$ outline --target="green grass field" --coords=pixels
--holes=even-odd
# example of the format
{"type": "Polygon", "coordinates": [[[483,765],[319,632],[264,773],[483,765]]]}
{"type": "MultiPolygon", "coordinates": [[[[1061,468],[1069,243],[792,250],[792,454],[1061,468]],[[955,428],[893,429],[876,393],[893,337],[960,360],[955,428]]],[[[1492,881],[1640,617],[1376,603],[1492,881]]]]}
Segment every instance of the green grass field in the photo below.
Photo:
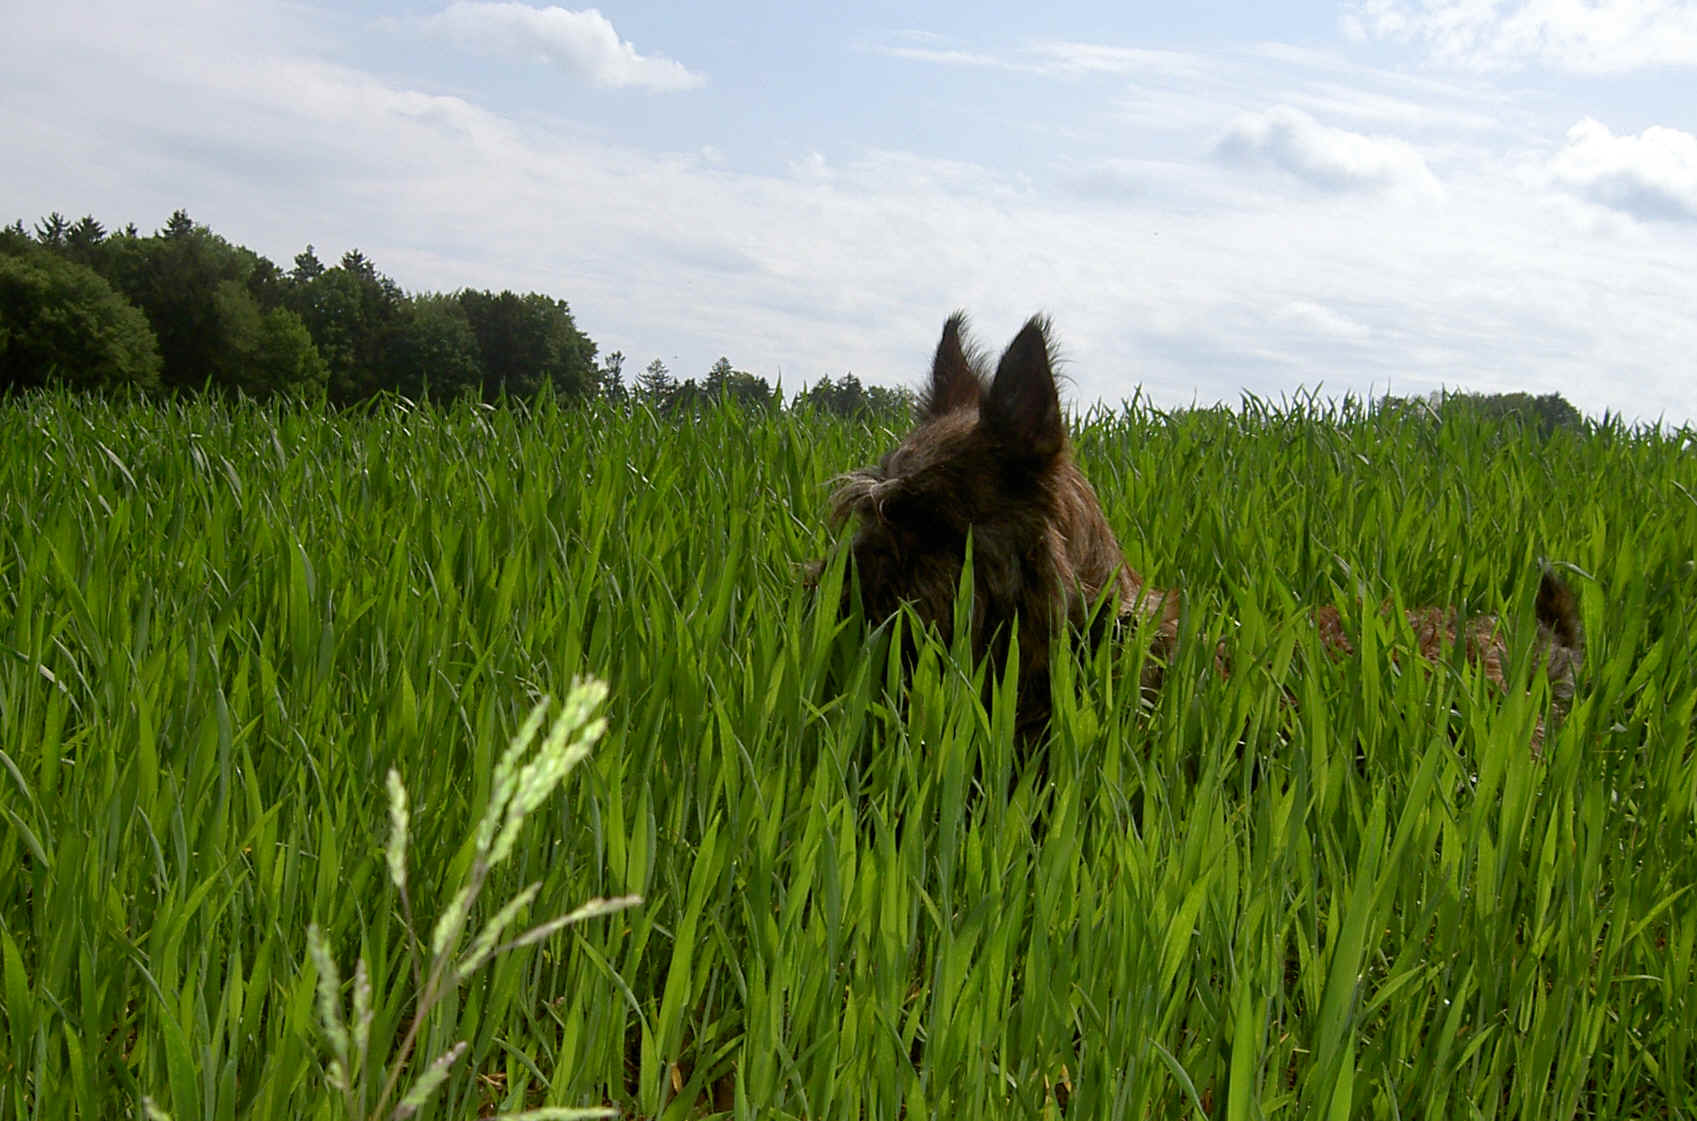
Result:
{"type": "Polygon", "coordinates": [[[423,940],[476,863],[475,835],[508,743],[539,699],[591,674],[610,685],[600,743],[531,818],[473,910],[474,928],[534,882],[533,923],[595,898],[639,894],[644,902],[500,956],[433,1008],[402,1084],[461,1039],[468,1046],[421,1117],[609,1104],[627,1117],[850,1118],[1690,1118],[1697,1114],[1697,611],[1697,436],[1602,429],[1549,437],[1296,404],[1164,417],[1137,408],[1080,422],[1077,449],[1133,564],[1155,583],[1186,589],[1190,641],[1156,703],[1139,705],[1136,652],[1081,651],[1040,767],[1015,757],[1008,707],[981,708],[972,667],[932,645],[906,685],[880,642],[810,610],[795,567],[830,546],[821,515],[831,475],[876,457],[891,433],[829,419],[714,415],[681,427],[638,413],[380,407],[329,419],[292,406],[107,405],[49,394],[0,406],[0,1119],[140,1117],[144,1094],[174,1118],[340,1118],[307,930],[316,923],[342,978],[336,1004],[358,1005],[354,961],[368,964],[371,1060],[396,1053],[415,1009],[410,933],[388,866],[391,767],[410,795],[410,913],[423,940]],[[1535,762],[1525,746],[1545,694],[1520,641],[1507,700],[1464,665],[1399,671],[1381,598],[1529,617],[1541,556],[1558,562],[1581,598],[1589,652],[1572,714],[1535,762]],[[1323,602],[1354,603],[1363,654],[1335,665],[1318,654],[1304,611],[1323,602]],[[1224,681],[1211,670],[1212,637],[1228,635],[1242,669],[1224,681]]]}

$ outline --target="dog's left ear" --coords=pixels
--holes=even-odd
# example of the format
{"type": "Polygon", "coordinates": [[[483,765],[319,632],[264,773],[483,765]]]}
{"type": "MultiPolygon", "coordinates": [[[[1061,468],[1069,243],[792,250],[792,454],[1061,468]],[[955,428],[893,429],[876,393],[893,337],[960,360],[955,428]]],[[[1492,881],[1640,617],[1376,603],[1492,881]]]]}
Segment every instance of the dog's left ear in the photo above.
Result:
{"type": "Polygon", "coordinates": [[[1002,355],[990,391],[981,406],[981,422],[1010,449],[1043,458],[1056,456],[1065,444],[1065,428],[1053,371],[1048,339],[1049,323],[1044,316],[1035,316],[1025,326],[1002,355]]]}

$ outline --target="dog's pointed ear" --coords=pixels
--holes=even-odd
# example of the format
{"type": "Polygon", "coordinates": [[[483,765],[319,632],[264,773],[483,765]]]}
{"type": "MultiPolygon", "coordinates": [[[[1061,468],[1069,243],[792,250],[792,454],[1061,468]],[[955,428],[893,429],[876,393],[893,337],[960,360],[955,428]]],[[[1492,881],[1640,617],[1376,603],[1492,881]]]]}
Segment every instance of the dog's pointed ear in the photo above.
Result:
{"type": "Polygon", "coordinates": [[[966,326],[966,313],[957,311],[946,321],[934,360],[929,386],[920,401],[919,412],[923,418],[932,419],[959,408],[977,406],[982,398],[983,385],[962,341],[966,326]]]}
{"type": "Polygon", "coordinates": [[[1025,326],[1003,354],[981,412],[983,421],[1009,449],[1044,458],[1056,456],[1065,444],[1065,427],[1053,370],[1048,336],[1049,324],[1045,317],[1035,316],[1025,326]]]}

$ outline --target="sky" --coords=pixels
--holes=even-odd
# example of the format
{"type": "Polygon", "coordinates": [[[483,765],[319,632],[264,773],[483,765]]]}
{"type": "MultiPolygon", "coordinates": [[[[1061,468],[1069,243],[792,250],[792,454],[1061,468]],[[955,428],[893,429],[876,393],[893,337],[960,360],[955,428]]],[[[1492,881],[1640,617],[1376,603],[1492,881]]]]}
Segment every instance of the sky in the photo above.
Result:
{"type": "Polygon", "coordinates": [[[1415,0],[975,3],[613,2],[591,9],[504,0],[321,3],[268,0],[65,0],[50,7],[0,0],[9,34],[0,40],[0,221],[32,224],[51,211],[154,231],[177,209],[286,267],[310,243],[327,263],[356,247],[409,291],[510,288],[561,297],[602,352],[624,353],[627,378],[658,357],[680,378],[703,376],[718,357],[794,390],[825,376],[918,387],[947,314],[965,308],[983,347],[996,353],[1034,312],[1051,316],[1073,408],[1141,396],[1163,408],[1262,399],[1450,391],[1560,393],[1588,414],[1697,424],[1697,0],[1415,0]]]}

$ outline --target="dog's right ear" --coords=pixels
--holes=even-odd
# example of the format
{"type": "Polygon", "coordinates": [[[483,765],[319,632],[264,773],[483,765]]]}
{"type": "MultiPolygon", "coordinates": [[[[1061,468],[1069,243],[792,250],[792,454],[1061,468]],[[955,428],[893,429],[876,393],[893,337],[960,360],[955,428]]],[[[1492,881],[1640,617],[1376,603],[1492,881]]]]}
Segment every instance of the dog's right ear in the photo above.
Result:
{"type": "Polygon", "coordinates": [[[966,313],[957,311],[946,321],[934,360],[930,382],[920,401],[919,411],[922,418],[933,419],[960,408],[976,408],[982,396],[983,385],[962,341],[966,323],[966,313]]]}

